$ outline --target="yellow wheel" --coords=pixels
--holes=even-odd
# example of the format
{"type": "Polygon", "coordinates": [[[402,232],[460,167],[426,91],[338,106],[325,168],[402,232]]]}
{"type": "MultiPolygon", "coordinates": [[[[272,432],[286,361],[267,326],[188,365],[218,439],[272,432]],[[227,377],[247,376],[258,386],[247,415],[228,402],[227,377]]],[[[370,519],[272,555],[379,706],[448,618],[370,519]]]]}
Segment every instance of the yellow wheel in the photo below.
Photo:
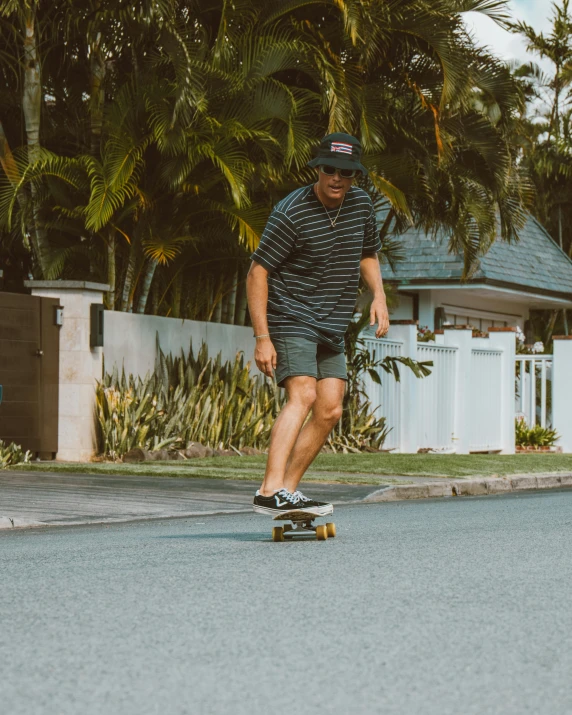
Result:
{"type": "Polygon", "coordinates": [[[327,525],[320,525],[316,527],[316,536],[317,540],[326,540],[328,537],[328,532],[326,526],[327,525]]]}
{"type": "Polygon", "coordinates": [[[332,538],[336,536],[336,528],[335,524],[330,522],[331,523],[326,523],[327,535],[332,538]]]}
{"type": "Polygon", "coordinates": [[[284,540],[284,531],[283,527],[279,526],[273,528],[272,537],[273,541],[276,542],[283,542],[284,540]]]}
{"type": "Polygon", "coordinates": [[[293,530],[293,526],[290,524],[286,524],[282,527],[284,532],[292,531],[293,530]]]}

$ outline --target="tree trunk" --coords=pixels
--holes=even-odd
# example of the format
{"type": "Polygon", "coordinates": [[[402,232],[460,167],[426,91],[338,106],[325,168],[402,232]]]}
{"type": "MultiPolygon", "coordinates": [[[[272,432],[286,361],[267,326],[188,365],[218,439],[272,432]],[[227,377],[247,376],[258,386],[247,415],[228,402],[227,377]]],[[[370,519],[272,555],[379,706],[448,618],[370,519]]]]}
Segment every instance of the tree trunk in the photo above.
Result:
{"type": "MultiPolygon", "coordinates": [[[[26,130],[29,163],[33,163],[38,160],[40,153],[40,131],[42,91],[41,86],[40,65],[38,57],[35,18],[37,4],[35,1],[25,15],[24,66],[24,80],[22,100],[22,107],[26,130]]],[[[40,226],[39,209],[39,201],[37,187],[33,181],[31,187],[33,223],[32,242],[36,259],[41,277],[45,276],[47,253],[47,234],[40,226]]]]}
{"type": "Polygon", "coordinates": [[[244,277],[244,271],[241,271],[241,275],[239,283],[237,299],[235,323],[237,325],[245,326],[247,304],[246,281],[244,277]]]}
{"type": "Polygon", "coordinates": [[[158,315],[159,299],[159,292],[156,283],[153,283],[151,291],[151,311],[150,311],[152,315],[158,315]]]}
{"type": "Polygon", "coordinates": [[[181,309],[182,287],[182,280],[183,276],[180,270],[175,277],[172,282],[171,303],[171,313],[172,317],[177,318],[181,318],[181,309]]]}
{"type": "Polygon", "coordinates": [[[101,33],[98,33],[96,40],[91,44],[90,51],[91,88],[90,105],[91,135],[91,154],[96,156],[100,153],[101,136],[103,120],[105,95],[104,88],[104,83],[106,72],[106,63],[101,48],[101,33]]]}
{"type": "Polygon", "coordinates": [[[139,314],[144,314],[145,312],[148,296],[156,269],[158,264],[156,260],[149,259],[145,272],[142,286],[136,311],[139,314]]]}
{"type": "Polygon", "coordinates": [[[122,293],[121,306],[120,308],[122,312],[129,312],[132,302],[132,286],[135,274],[136,264],[136,252],[133,240],[129,248],[129,256],[122,293]]]}
{"type": "Polygon", "coordinates": [[[107,308],[110,310],[115,310],[116,271],[116,239],[114,231],[111,229],[109,232],[107,244],[107,280],[110,288],[107,294],[107,308]]]}
{"type": "Polygon", "coordinates": [[[217,292],[213,291],[214,295],[214,301],[215,305],[214,310],[212,317],[212,322],[219,323],[221,322],[222,316],[223,299],[220,288],[217,292]]]}
{"type": "Polygon", "coordinates": [[[228,295],[227,318],[226,322],[231,324],[235,324],[235,314],[237,293],[238,287],[239,270],[237,266],[233,276],[231,290],[228,295]]]}

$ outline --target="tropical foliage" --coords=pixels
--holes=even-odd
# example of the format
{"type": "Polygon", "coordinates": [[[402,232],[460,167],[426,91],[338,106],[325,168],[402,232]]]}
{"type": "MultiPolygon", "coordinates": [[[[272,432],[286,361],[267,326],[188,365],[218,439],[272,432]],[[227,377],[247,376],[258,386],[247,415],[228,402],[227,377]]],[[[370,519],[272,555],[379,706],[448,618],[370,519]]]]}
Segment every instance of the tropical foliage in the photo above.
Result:
{"type": "MultiPolygon", "coordinates": [[[[272,380],[252,375],[242,353],[238,353],[234,362],[222,362],[220,353],[214,358],[209,358],[207,345],[203,344],[195,357],[191,343],[189,354],[176,357],[164,354],[158,344],[155,371],[143,379],[118,373],[116,369],[98,384],[96,394],[96,420],[101,455],[116,460],[136,446],[150,451],[164,448],[185,449],[194,442],[215,448],[232,448],[239,450],[246,446],[267,449],[271,431],[284,400],[284,394],[272,380]]],[[[430,363],[419,363],[407,358],[386,358],[381,361],[373,359],[358,336],[366,322],[364,317],[357,323],[352,323],[347,340],[348,356],[348,387],[344,401],[344,412],[339,424],[329,437],[328,444],[331,449],[342,452],[380,449],[389,431],[384,418],[374,416],[363,389],[363,378],[367,372],[376,382],[380,382],[378,371],[383,370],[399,379],[398,363],[405,365],[419,377],[429,374],[430,363]]]]}
{"type": "Polygon", "coordinates": [[[210,357],[205,343],[195,358],[192,345],[188,356],[166,356],[159,350],[157,364],[153,374],[143,379],[115,372],[105,376],[97,389],[97,421],[99,430],[101,454],[116,459],[135,447],[153,450],[169,446],[174,449],[184,449],[192,443],[200,443],[210,447],[239,448],[246,446],[265,448],[268,443],[271,429],[281,404],[281,398],[274,384],[251,375],[242,355],[238,354],[234,362],[222,363],[220,353],[216,359],[210,357]]]}
{"type": "MultiPolygon", "coordinates": [[[[525,110],[514,136],[514,143],[522,148],[523,163],[534,185],[533,213],[543,224],[553,238],[568,255],[572,257],[572,115],[572,19],[569,0],[552,3],[552,25],[549,33],[542,33],[523,22],[512,25],[512,30],[525,38],[529,50],[550,61],[553,71],[548,75],[544,73],[533,63],[514,67],[514,74],[520,83],[523,96],[527,99],[525,110]]],[[[534,322],[536,337],[548,344],[556,327],[560,333],[569,334],[567,310],[557,311],[539,311],[534,322]]]]}
{"type": "Polygon", "coordinates": [[[536,424],[531,427],[529,427],[524,419],[515,419],[515,443],[517,447],[552,447],[559,438],[555,430],[536,424]]]}
{"type": "Polygon", "coordinates": [[[386,255],[393,257],[395,233],[412,221],[431,232],[442,226],[451,230],[451,249],[464,254],[466,274],[494,237],[498,215],[503,238],[515,239],[528,193],[508,137],[523,109],[517,80],[486,51],[475,47],[463,24],[463,11],[484,12],[500,22],[507,20],[505,0],[231,0],[144,0],[140,2],[87,0],[0,0],[0,267],[5,269],[7,286],[17,290],[22,277],[87,279],[109,283],[108,308],[239,323],[247,321],[244,282],[249,253],[256,244],[271,206],[290,189],[313,179],[305,165],[315,144],[327,131],[344,130],[361,137],[371,178],[364,184],[380,207],[386,255]]]}
{"type": "Polygon", "coordinates": [[[31,454],[29,451],[24,452],[21,446],[14,443],[6,443],[0,439],[0,469],[6,469],[15,465],[29,462],[31,458],[31,454]]]}

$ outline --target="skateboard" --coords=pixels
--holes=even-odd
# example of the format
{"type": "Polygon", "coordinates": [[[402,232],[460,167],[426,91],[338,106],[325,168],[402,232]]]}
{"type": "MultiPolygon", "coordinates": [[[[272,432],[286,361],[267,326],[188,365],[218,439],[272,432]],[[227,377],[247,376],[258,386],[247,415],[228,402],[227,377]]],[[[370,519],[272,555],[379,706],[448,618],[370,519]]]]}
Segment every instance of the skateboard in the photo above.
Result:
{"type": "Polygon", "coordinates": [[[271,539],[275,542],[282,542],[286,539],[291,539],[300,536],[304,536],[315,535],[317,540],[325,540],[329,537],[332,538],[336,536],[336,528],[334,523],[330,522],[314,526],[313,522],[322,516],[298,511],[292,511],[276,515],[272,520],[292,522],[281,526],[274,526],[271,539]]]}

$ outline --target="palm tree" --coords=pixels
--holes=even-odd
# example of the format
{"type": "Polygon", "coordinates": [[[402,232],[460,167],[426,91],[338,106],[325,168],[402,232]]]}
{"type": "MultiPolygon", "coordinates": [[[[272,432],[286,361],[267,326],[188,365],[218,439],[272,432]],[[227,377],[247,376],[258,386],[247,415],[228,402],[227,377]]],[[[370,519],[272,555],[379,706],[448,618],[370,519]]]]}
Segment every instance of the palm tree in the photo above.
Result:
{"type": "MultiPolygon", "coordinates": [[[[475,49],[461,22],[461,10],[483,11],[502,21],[505,2],[498,0],[403,0],[393,3],[358,0],[242,0],[207,3],[202,0],[146,0],[135,7],[126,0],[117,0],[111,8],[97,0],[74,2],[73,21],[58,24],[56,8],[31,0],[40,23],[52,23],[43,51],[43,146],[30,166],[14,151],[19,174],[0,186],[0,221],[13,231],[31,216],[16,197],[36,189],[35,221],[50,242],[42,274],[98,277],[112,285],[107,304],[123,310],[170,310],[187,315],[195,309],[212,318],[245,319],[241,282],[245,257],[256,244],[267,213],[279,196],[313,176],[305,167],[313,146],[329,130],[343,129],[361,137],[371,178],[366,188],[390,209],[382,230],[387,239],[410,221],[432,231],[443,226],[451,231],[451,248],[465,254],[466,274],[494,237],[498,213],[504,238],[516,237],[526,192],[507,133],[521,100],[515,80],[485,52],[475,49]],[[207,291],[199,297],[181,276],[191,275],[207,291]],[[228,260],[212,260],[209,252],[214,240],[228,260]]],[[[8,167],[10,155],[0,133],[0,161],[8,167]]],[[[18,105],[14,110],[8,136],[17,136],[18,105]]],[[[3,68],[5,84],[12,81],[3,68]]]]}
{"type": "MultiPolygon", "coordinates": [[[[572,19],[569,0],[563,0],[560,4],[553,2],[552,7],[552,28],[548,34],[540,33],[524,22],[511,24],[512,31],[525,37],[529,50],[551,61],[554,70],[552,76],[547,77],[532,63],[515,67],[514,74],[521,84],[521,90],[527,101],[527,110],[534,106],[533,117],[524,112],[514,141],[521,147],[524,165],[530,174],[535,188],[534,213],[563,250],[572,258],[572,233],[570,226],[572,215],[572,194],[570,190],[570,179],[572,175],[572,112],[569,105],[572,76],[572,19]]],[[[537,327],[546,345],[550,342],[558,320],[565,334],[569,332],[567,310],[562,310],[560,322],[558,318],[559,311],[546,311],[537,327]]]]}

